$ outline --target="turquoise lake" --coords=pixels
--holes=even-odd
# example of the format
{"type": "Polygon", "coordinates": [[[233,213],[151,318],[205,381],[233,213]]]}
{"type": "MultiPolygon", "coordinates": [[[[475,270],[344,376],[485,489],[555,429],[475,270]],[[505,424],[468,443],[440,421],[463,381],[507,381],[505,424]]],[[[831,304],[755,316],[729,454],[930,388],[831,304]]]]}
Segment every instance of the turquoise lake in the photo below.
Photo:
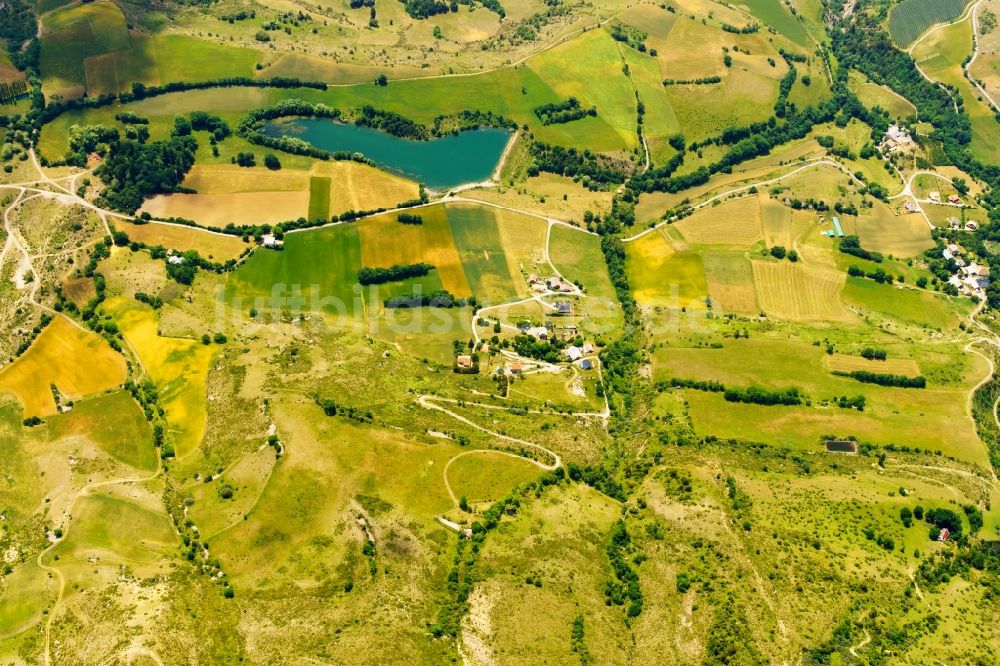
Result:
{"type": "Polygon", "coordinates": [[[507,130],[492,128],[470,130],[426,141],[417,141],[399,138],[375,129],[337,122],[329,119],[298,118],[265,123],[262,127],[261,132],[270,136],[290,136],[299,138],[327,151],[345,151],[361,153],[383,168],[408,177],[432,189],[440,190],[467,183],[484,181],[490,178],[498,162],[510,135],[507,130]]]}

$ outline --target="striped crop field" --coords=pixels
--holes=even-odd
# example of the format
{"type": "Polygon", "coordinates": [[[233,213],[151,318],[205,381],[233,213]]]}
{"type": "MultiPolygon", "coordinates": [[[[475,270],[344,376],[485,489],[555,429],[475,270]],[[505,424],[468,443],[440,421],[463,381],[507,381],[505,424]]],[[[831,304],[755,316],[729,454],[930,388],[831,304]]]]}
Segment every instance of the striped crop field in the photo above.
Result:
{"type": "Polygon", "coordinates": [[[952,20],[960,15],[967,4],[967,0],[904,0],[893,8],[889,17],[889,30],[893,39],[900,45],[908,45],[933,24],[952,20]]]}

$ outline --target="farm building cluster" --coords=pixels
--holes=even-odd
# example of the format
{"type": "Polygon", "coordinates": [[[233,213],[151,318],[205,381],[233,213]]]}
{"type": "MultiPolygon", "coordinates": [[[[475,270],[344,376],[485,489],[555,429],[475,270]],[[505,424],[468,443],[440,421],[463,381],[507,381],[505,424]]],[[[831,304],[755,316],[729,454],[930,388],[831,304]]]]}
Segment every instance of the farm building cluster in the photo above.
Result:
{"type": "Polygon", "coordinates": [[[573,293],[578,289],[572,284],[555,275],[543,278],[535,274],[531,274],[528,279],[529,286],[534,293],[539,294],[551,292],[562,293],[573,293]]]}
{"type": "Polygon", "coordinates": [[[985,289],[990,283],[990,270],[988,266],[979,265],[974,261],[968,261],[964,258],[965,252],[961,247],[951,242],[941,251],[944,258],[953,262],[957,271],[949,278],[948,283],[957,288],[960,293],[974,298],[983,299],[985,295],[985,289]]]}
{"type": "Polygon", "coordinates": [[[897,125],[891,125],[886,132],[879,147],[882,153],[886,155],[911,148],[914,141],[907,130],[897,125]]]}

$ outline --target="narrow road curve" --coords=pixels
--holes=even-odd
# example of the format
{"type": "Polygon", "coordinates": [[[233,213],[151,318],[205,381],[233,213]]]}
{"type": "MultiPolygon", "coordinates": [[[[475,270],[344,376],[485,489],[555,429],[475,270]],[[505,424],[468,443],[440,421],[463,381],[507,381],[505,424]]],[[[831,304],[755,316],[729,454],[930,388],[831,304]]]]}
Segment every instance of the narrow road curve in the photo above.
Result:
{"type": "Polygon", "coordinates": [[[974,75],[971,70],[973,65],[978,57],[980,52],[979,37],[979,8],[983,4],[981,0],[973,5],[972,12],[973,53],[971,59],[963,65],[964,72],[966,77],[979,91],[988,102],[996,113],[1000,113],[1000,107],[990,94],[974,75]]]}
{"type": "Polygon", "coordinates": [[[538,451],[551,458],[552,462],[548,464],[535,461],[543,470],[552,471],[562,466],[561,457],[553,451],[541,445],[505,435],[488,429],[434,402],[440,398],[427,394],[423,394],[418,397],[417,401],[420,406],[426,409],[439,411],[475,429],[502,440],[538,451]]]}

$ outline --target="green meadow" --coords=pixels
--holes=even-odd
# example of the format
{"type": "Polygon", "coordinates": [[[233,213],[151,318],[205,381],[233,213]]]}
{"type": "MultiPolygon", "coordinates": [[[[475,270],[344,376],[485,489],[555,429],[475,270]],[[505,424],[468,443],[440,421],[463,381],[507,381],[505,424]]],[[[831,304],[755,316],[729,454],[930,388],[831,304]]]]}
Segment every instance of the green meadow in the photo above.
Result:
{"type": "Polygon", "coordinates": [[[156,467],[156,452],[153,446],[152,433],[141,409],[127,391],[118,391],[77,402],[72,410],[53,419],[49,424],[49,437],[55,439],[77,435],[82,435],[91,439],[116,460],[145,471],[153,471],[156,467]]]}
{"type": "Polygon", "coordinates": [[[328,177],[318,177],[314,176],[310,178],[309,191],[309,201],[308,220],[317,220],[328,219],[330,214],[330,198],[331,192],[330,185],[331,179],[328,177]]]}

